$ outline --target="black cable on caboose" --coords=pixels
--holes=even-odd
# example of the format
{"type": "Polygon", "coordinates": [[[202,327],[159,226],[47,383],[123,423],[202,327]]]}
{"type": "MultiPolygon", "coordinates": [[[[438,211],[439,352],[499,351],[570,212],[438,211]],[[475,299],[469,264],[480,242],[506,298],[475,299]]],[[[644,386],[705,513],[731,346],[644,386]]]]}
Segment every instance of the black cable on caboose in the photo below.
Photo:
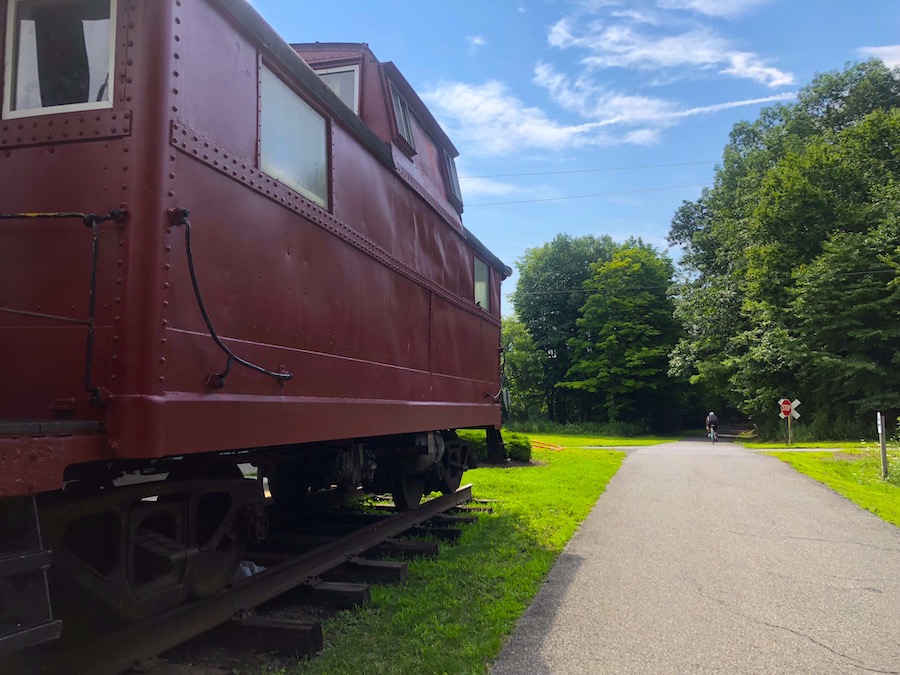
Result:
{"type": "MultiPolygon", "coordinates": [[[[115,208],[102,215],[92,213],[72,212],[42,212],[0,213],[0,220],[37,219],[62,219],[75,218],[81,220],[82,224],[92,229],[92,251],[90,281],[90,289],[87,321],[79,322],[86,324],[88,331],[87,338],[84,383],[85,388],[90,394],[90,400],[97,405],[104,405],[104,395],[100,388],[93,384],[92,369],[96,304],[96,288],[99,253],[99,225],[104,222],[113,221],[120,225],[124,224],[128,217],[127,211],[115,208]]],[[[35,313],[21,312],[26,315],[35,313]]]]}
{"type": "Polygon", "coordinates": [[[196,275],[193,259],[191,240],[191,225],[188,219],[189,209],[169,209],[169,215],[173,225],[185,225],[185,238],[187,261],[192,284],[198,304],[200,310],[209,332],[214,341],[225,353],[228,357],[224,370],[220,373],[214,373],[207,379],[207,387],[214,389],[225,387],[225,379],[229,373],[232,363],[236,362],[252,370],[274,378],[282,385],[294,376],[289,372],[274,372],[240,358],[227,347],[216,332],[205,306],[196,275]]]}

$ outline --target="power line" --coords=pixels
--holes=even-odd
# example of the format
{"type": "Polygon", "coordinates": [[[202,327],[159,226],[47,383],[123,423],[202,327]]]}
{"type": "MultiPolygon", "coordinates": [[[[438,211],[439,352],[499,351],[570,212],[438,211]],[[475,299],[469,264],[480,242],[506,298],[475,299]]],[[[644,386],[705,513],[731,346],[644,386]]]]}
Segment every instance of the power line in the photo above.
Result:
{"type": "Polygon", "coordinates": [[[495,202],[475,204],[466,204],[467,208],[483,206],[489,206],[519,204],[541,202],[569,200],[622,195],[649,192],[689,188],[702,187],[710,187],[710,183],[696,184],[641,189],[626,191],[590,194],[550,198],[546,198],[500,202],[495,202]]]}
{"type": "Polygon", "coordinates": [[[496,174],[482,175],[461,175],[460,178],[488,178],[513,177],[568,174],[617,171],[677,167],[710,164],[715,164],[715,161],[698,161],[694,162],[675,163],[667,164],[643,165],[589,169],[580,169],[553,171],[521,173],[496,174]]]}
{"type": "MultiPolygon", "coordinates": [[[[601,292],[595,289],[575,288],[566,289],[547,291],[529,291],[504,293],[502,297],[509,297],[513,295],[526,296],[551,295],[575,293],[596,293],[601,292]]],[[[824,273],[817,276],[821,278],[834,277],[842,277],[859,276],[884,273],[900,273],[897,269],[891,268],[884,268],[865,271],[824,273]]],[[[663,288],[671,288],[674,286],[682,286],[684,285],[674,281],[667,284],[633,287],[628,287],[613,289],[617,291],[626,291],[653,290],[663,288]]]]}

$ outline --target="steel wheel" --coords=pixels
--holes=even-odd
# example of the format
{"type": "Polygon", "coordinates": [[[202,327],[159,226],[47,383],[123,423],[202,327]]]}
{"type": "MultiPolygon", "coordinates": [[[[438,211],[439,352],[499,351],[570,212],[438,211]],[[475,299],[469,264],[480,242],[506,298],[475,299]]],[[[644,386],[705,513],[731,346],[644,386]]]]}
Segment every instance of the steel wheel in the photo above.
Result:
{"type": "Polygon", "coordinates": [[[276,503],[295,506],[303,503],[309,496],[311,492],[310,478],[309,474],[310,470],[308,463],[301,460],[283,460],[276,465],[272,476],[269,477],[269,488],[276,503]]]}
{"type": "Polygon", "coordinates": [[[392,490],[392,494],[396,508],[400,510],[409,510],[415,508],[420,502],[424,493],[425,481],[424,475],[403,472],[401,469],[394,469],[391,476],[392,490]]]}
{"type": "Polygon", "coordinates": [[[461,442],[457,439],[447,441],[443,458],[441,462],[442,466],[440,485],[440,491],[444,494],[450,494],[457,491],[461,483],[462,477],[466,467],[463,461],[463,448],[461,442]]]}
{"type": "MultiPolygon", "coordinates": [[[[231,582],[242,560],[246,547],[246,538],[241,530],[237,513],[233,505],[233,496],[225,489],[211,488],[199,498],[196,508],[196,520],[193,534],[199,554],[191,566],[195,572],[193,581],[190,585],[190,594],[200,598],[210,597],[219,593],[231,582]]],[[[232,463],[220,460],[210,460],[198,463],[187,463],[169,475],[169,480],[209,481],[213,483],[220,481],[244,480],[239,467],[232,463]]]]}

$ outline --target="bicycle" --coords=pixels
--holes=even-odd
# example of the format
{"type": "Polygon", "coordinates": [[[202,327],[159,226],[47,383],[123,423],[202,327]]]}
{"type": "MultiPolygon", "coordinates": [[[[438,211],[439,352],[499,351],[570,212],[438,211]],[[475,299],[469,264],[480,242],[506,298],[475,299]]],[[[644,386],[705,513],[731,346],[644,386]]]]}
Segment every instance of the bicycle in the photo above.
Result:
{"type": "Polygon", "coordinates": [[[714,445],[717,441],[717,431],[715,427],[714,426],[709,428],[709,431],[708,436],[714,445]]]}

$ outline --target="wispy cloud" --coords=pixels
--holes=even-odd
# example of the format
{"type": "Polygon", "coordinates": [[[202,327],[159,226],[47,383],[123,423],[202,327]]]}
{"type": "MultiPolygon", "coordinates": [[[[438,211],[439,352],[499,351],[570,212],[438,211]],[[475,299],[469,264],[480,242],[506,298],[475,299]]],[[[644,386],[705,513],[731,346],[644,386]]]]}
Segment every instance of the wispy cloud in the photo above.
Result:
{"type": "Polygon", "coordinates": [[[539,108],[528,106],[510,92],[502,82],[490,81],[480,85],[461,83],[444,83],[421,96],[453,132],[453,137],[465,142],[470,154],[497,155],[539,149],[561,149],[599,142],[596,137],[590,138],[580,125],[566,126],[553,121],[539,108]]]}
{"type": "MultiPolygon", "coordinates": [[[[547,59],[535,65],[532,84],[548,92],[550,102],[545,108],[523,100],[528,95],[515,93],[502,81],[490,81],[480,84],[453,82],[438,84],[422,97],[465,147],[468,155],[496,156],[625,144],[647,146],[663,142],[666,130],[692,117],[715,114],[728,109],[788,100],[796,95],[790,92],[697,106],[649,94],[682,79],[737,78],[773,89],[794,83],[794,77],[705,24],[697,16],[736,16],[763,4],[769,0],[651,0],[640,2],[613,0],[573,0],[571,12],[549,27],[547,37],[549,45],[576,57],[573,68],[571,58],[561,58],[559,67],[547,59]],[[609,69],[631,70],[627,79],[610,77],[609,69]]],[[[505,186],[473,183],[469,191],[479,194],[504,195],[505,186]]],[[[484,45],[482,36],[467,37],[472,49],[484,45]]]]}
{"type": "Polygon", "coordinates": [[[866,57],[873,57],[881,59],[888,67],[893,68],[900,67],[900,45],[894,45],[890,46],[870,47],[864,47],[857,50],[860,55],[866,57]]]}
{"type": "Polygon", "coordinates": [[[733,18],[750,12],[763,5],[768,4],[773,0],[658,0],[658,4],[661,8],[687,10],[712,17],[733,18]]]}
{"type": "MultiPolygon", "coordinates": [[[[572,83],[568,77],[545,65],[536,68],[535,83],[548,89],[562,106],[587,120],[578,124],[563,124],[554,120],[543,110],[526,104],[510,92],[503,83],[492,81],[479,85],[460,83],[445,83],[423,94],[423,98],[452,132],[453,137],[466,144],[468,155],[493,156],[551,150],[559,152],[574,148],[628,144],[653,145],[661,141],[662,131],[685,118],[718,112],[722,110],[791,99],[795,94],[785,93],[766,97],[688,108],[679,107],[673,102],[654,98],[628,95],[595,87],[583,81],[572,83]]],[[[473,189],[494,190],[491,194],[502,194],[500,186],[474,185],[473,189]]]]}
{"type": "Polygon", "coordinates": [[[462,192],[467,199],[480,196],[490,196],[495,197],[508,196],[522,192],[521,186],[517,186],[492,179],[474,176],[468,176],[461,174],[459,179],[462,192]]]}
{"type": "Polygon", "coordinates": [[[467,36],[465,39],[468,46],[468,53],[470,56],[475,54],[479,49],[487,44],[487,40],[481,35],[476,35],[474,36],[467,36]]]}
{"type": "Polygon", "coordinates": [[[794,83],[793,75],[771,66],[756,54],[736,49],[730,41],[702,25],[678,34],[648,34],[637,29],[633,20],[610,22],[596,20],[586,23],[567,16],[552,26],[548,35],[549,45],[562,49],[580,48],[587,52],[581,63],[596,69],[616,67],[638,69],[648,71],[677,68],[711,70],[734,77],[750,79],[771,87],[787,85],[794,83]]]}

